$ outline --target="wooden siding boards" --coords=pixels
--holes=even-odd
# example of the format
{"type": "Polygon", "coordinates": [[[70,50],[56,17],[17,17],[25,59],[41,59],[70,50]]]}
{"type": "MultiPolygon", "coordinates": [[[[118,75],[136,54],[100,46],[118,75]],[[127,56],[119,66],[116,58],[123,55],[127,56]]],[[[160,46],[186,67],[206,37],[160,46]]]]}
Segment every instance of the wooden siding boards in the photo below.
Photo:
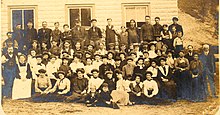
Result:
{"type": "Polygon", "coordinates": [[[159,16],[161,19],[161,24],[170,24],[173,16],[178,16],[177,0],[108,0],[110,1],[104,0],[18,0],[14,1],[16,0],[3,0],[3,4],[1,6],[1,36],[4,40],[5,39],[7,31],[9,31],[9,27],[10,23],[8,18],[10,17],[8,12],[10,6],[21,6],[36,5],[37,7],[36,15],[38,16],[37,22],[37,29],[42,27],[41,26],[41,22],[43,21],[47,21],[48,23],[48,27],[52,29],[54,28],[53,23],[57,21],[60,22],[60,28],[62,31],[62,25],[66,23],[68,19],[67,16],[66,9],[66,5],[72,5],[79,4],[77,5],[90,4],[94,4],[94,11],[93,18],[97,18],[98,22],[98,26],[104,29],[107,23],[106,20],[108,18],[112,18],[113,20],[113,24],[115,25],[116,29],[119,29],[121,25],[124,25],[123,18],[123,11],[122,4],[139,4],[150,3],[150,14],[152,18],[152,23],[154,23],[154,17],[159,16]]]}

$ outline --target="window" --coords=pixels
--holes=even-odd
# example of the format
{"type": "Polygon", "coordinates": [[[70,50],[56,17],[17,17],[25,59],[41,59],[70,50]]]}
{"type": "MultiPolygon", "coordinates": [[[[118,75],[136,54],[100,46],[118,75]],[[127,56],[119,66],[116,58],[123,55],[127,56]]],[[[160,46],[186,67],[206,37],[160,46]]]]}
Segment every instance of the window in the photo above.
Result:
{"type": "Polygon", "coordinates": [[[68,14],[68,22],[70,26],[70,28],[74,27],[75,25],[74,19],[75,21],[75,19],[79,19],[81,22],[81,26],[86,27],[84,28],[89,28],[91,25],[90,20],[91,20],[93,16],[92,17],[93,13],[93,5],[69,5],[67,6],[68,14]]]}
{"type": "Polygon", "coordinates": [[[12,7],[8,7],[10,8],[10,29],[12,32],[13,28],[14,30],[17,24],[21,24],[22,29],[26,29],[27,28],[27,24],[30,19],[33,23],[33,26],[36,27],[35,24],[36,20],[34,19],[36,19],[35,12],[35,7],[30,7],[32,6],[23,7],[16,6],[12,7]]]}
{"type": "Polygon", "coordinates": [[[145,22],[145,17],[146,15],[150,15],[149,4],[149,3],[145,4],[125,4],[121,5],[123,6],[123,21],[126,25],[126,27],[129,27],[130,20],[133,19],[136,21],[136,25],[139,29],[145,22]]]}

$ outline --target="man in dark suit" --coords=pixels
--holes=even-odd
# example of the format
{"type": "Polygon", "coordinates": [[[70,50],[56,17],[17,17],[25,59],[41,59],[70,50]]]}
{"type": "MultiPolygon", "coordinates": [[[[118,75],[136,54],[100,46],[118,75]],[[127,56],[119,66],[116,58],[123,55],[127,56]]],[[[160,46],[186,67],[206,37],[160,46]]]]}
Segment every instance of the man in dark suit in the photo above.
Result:
{"type": "Polygon", "coordinates": [[[116,32],[115,34],[114,26],[112,24],[112,19],[110,18],[107,19],[108,25],[106,27],[106,49],[109,50],[108,44],[110,43],[114,43],[115,45],[115,38],[116,32]]]}
{"type": "Polygon", "coordinates": [[[51,41],[50,43],[51,39],[51,34],[52,30],[48,28],[47,27],[47,23],[48,22],[44,21],[42,23],[42,27],[44,28],[39,29],[38,32],[38,42],[40,45],[41,46],[43,40],[44,42],[44,39],[47,43],[47,48],[50,49],[51,47],[51,41]]]}
{"type": "Polygon", "coordinates": [[[86,31],[84,27],[82,27],[79,19],[76,19],[75,22],[75,26],[71,29],[72,39],[72,43],[75,45],[78,41],[80,43],[82,48],[84,48],[84,44],[86,36],[86,31]]]}
{"type": "Polygon", "coordinates": [[[161,37],[161,32],[163,28],[160,23],[159,24],[160,18],[159,17],[155,17],[155,24],[153,25],[154,29],[154,38],[159,37],[161,37]]]}
{"type": "Polygon", "coordinates": [[[100,28],[98,27],[97,26],[97,20],[95,19],[93,19],[91,20],[92,26],[88,31],[88,39],[89,39],[91,43],[92,41],[95,45],[95,49],[98,49],[98,45],[102,37],[102,33],[100,28]]]}
{"type": "Polygon", "coordinates": [[[182,26],[178,24],[178,18],[176,17],[174,17],[172,18],[173,24],[170,25],[168,29],[170,31],[172,31],[173,26],[177,27],[176,28],[177,33],[178,32],[181,31],[183,36],[183,33],[184,35],[182,26]]]}
{"type": "Polygon", "coordinates": [[[214,79],[215,74],[216,76],[216,71],[215,58],[213,53],[211,52],[208,44],[204,44],[206,45],[203,45],[203,51],[201,55],[199,57],[200,61],[201,60],[203,67],[203,79],[202,79],[205,85],[205,87],[204,85],[205,91],[207,96],[211,96],[215,98],[217,97],[216,94],[215,84],[214,79]],[[209,82],[211,91],[211,94],[209,94],[208,89],[208,83],[206,82],[209,82]],[[208,80],[207,78],[208,76],[208,80]]]}
{"type": "Polygon", "coordinates": [[[152,42],[150,41],[154,40],[154,27],[155,26],[151,25],[150,20],[150,16],[145,16],[145,24],[141,26],[140,37],[141,42],[145,42],[143,41],[148,42],[152,42]]]}
{"type": "Polygon", "coordinates": [[[24,43],[26,44],[23,44],[27,47],[27,51],[31,48],[31,44],[33,40],[37,40],[37,31],[34,27],[33,29],[33,22],[31,21],[30,20],[27,24],[28,28],[27,26],[27,29],[25,29],[24,34],[25,42],[24,43]]]}

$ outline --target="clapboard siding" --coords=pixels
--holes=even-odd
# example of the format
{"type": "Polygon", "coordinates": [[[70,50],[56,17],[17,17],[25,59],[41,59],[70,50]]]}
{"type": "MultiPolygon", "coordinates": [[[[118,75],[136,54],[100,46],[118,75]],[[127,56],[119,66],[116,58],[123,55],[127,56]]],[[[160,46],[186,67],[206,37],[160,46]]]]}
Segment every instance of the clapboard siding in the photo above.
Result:
{"type": "Polygon", "coordinates": [[[62,25],[68,22],[67,19],[66,6],[69,5],[78,5],[89,4],[94,5],[93,14],[92,18],[97,18],[98,22],[98,26],[104,29],[107,23],[106,20],[108,18],[112,18],[113,20],[113,24],[115,25],[116,29],[119,29],[121,25],[124,25],[123,18],[123,10],[122,6],[125,4],[149,4],[150,6],[150,14],[152,18],[152,23],[154,23],[154,17],[159,16],[161,19],[161,24],[170,24],[171,22],[171,18],[174,16],[178,16],[177,0],[107,0],[54,0],[15,0],[3,0],[3,3],[1,9],[1,26],[2,28],[1,32],[2,32],[1,36],[4,40],[6,36],[6,32],[10,30],[9,26],[11,22],[9,22],[9,15],[8,10],[10,6],[21,6],[35,5],[37,8],[36,15],[38,18],[36,24],[37,29],[42,27],[41,26],[41,22],[43,21],[47,21],[48,23],[48,27],[53,29],[54,27],[53,26],[54,22],[60,22],[60,28],[62,31],[62,25]]]}

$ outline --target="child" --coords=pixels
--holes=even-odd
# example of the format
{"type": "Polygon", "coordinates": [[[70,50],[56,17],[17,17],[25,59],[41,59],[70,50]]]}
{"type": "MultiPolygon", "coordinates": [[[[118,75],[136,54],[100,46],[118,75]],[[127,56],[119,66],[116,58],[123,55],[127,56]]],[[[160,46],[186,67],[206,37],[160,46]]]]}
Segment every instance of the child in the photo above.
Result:
{"type": "Polygon", "coordinates": [[[183,50],[183,43],[182,32],[178,31],[180,32],[177,32],[177,36],[174,40],[173,45],[175,52],[175,57],[179,57],[179,55],[178,55],[181,50],[183,50]]]}
{"type": "Polygon", "coordinates": [[[158,93],[158,86],[156,81],[152,79],[152,74],[153,76],[152,72],[148,71],[146,73],[146,79],[143,83],[143,90],[144,94],[147,98],[151,98],[157,95],[158,93]]]}
{"type": "Polygon", "coordinates": [[[98,91],[97,93],[96,88],[97,87],[93,86],[91,87],[90,88],[90,92],[86,95],[85,100],[87,102],[85,102],[87,106],[88,107],[92,107],[96,106],[96,105],[98,101],[98,91]]]}
{"type": "Polygon", "coordinates": [[[103,83],[104,86],[105,82],[108,86],[108,89],[110,93],[114,90],[116,89],[116,85],[115,78],[113,78],[113,72],[111,71],[106,71],[105,75],[106,73],[106,78],[103,83]]]}
{"type": "MultiPolygon", "coordinates": [[[[69,40],[65,40],[63,44],[63,48],[61,50],[61,55],[62,53],[62,52],[66,51],[70,56],[71,57],[73,57],[74,51],[72,48],[71,43],[71,41],[69,40]]],[[[59,56],[62,58],[63,55],[59,56]]]]}
{"type": "Polygon", "coordinates": [[[163,30],[161,32],[162,39],[164,44],[166,44],[168,47],[168,49],[172,49],[172,35],[170,31],[168,29],[168,25],[166,24],[163,25],[163,30]]]}
{"type": "Polygon", "coordinates": [[[124,66],[123,66],[122,70],[124,79],[128,79],[129,75],[131,77],[133,75],[133,71],[135,67],[136,66],[132,63],[134,63],[132,58],[130,57],[128,57],[127,60],[127,64],[124,66]]]}
{"type": "Polygon", "coordinates": [[[101,66],[103,62],[101,60],[101,55],[99,54],[95,54],[94,56],[94,60],[92,66],[93,64],[94,69],[98,69],[99,71],[99,66],[101,66]]]}
{"type": "Polygon", "coordinates": [[[160,37],[156,37],[156,42],[157,40],[156,46],[156,50],[161,50],[163,45],[163,42],[162,42],[160,37]]]}

